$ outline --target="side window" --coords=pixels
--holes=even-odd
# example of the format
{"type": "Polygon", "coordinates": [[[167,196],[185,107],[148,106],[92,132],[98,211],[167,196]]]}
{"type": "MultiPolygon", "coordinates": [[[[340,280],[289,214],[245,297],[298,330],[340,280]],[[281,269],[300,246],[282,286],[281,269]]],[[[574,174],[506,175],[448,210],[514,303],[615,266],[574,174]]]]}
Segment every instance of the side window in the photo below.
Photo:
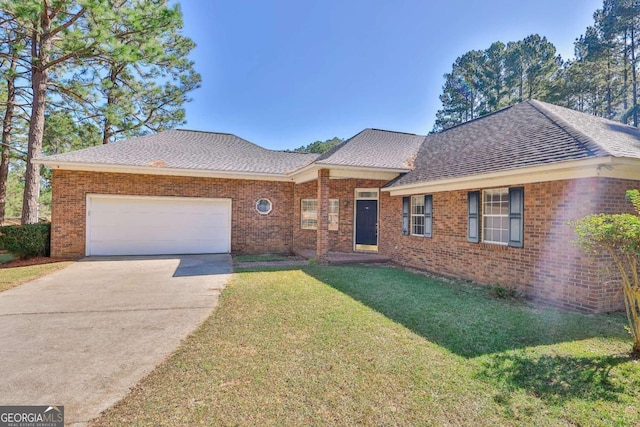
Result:
{"type": "Polygon", "coordinates": [[[482,242],[500,245],[507,245],[509,240],[509,190],[506,188],[484,190],[482,193],[482,242]]]}
{"type": "Polygon", "coordinates": [[[425,231],[425,227],[424,223],[425,219],[425,200],[424,196],[411,196],[411,204],[410,231],[411,235],[419,236],[423,236],[425,231]]]}
{"type": "Polygon", "coordinates": [[[329,200],[328,223],[328,229],[334,231],[338,230],[339,226],[339,199],[331,199],[329,200]]]}
{"type": "Polygon", "coordinates": [[[467,241],[476,243],[480,241],[484,243],[502,245],[514,247],[523,247],[524,235],[524,187],[515,187],[511,188],[504,188],[484,190],[480,199],[480,192],[468,192],[468,232],[467,241]]]}
{"type": "Polygon", "coordinates": [[[304,229],[313,230],[317,229],[317,199],[301,199],[301,228],[304,229]]]}

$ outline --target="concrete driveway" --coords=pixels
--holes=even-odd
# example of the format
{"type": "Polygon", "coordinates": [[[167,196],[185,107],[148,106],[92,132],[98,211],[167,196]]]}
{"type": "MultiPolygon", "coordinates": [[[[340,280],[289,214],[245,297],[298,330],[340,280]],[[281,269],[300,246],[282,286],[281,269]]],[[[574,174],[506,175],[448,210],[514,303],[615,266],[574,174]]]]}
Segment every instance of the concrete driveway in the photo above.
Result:
{"type": "Polygon", "coordinates": [[[210,315],[231,272],[231,258],[227,255],[187,255],[189,256],[87,258],[64,269],[0,294],[0,405],[64,405],[66,425],[82,425],[126,395],[133,386],[176,349],[182,340],[210,315]]]}

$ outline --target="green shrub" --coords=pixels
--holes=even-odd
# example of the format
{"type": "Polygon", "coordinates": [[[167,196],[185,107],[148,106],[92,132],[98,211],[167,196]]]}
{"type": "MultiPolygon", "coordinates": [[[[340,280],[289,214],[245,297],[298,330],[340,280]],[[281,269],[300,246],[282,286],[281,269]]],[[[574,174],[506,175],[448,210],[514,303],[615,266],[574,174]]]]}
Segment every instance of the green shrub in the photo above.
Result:
{"type": "Polygon", "coordinates": [[[640,190],[627,190],[626,197],[633,204],[636,214],[621,213],[617,214],[591,214],[572,223],[578,238],[577,242],[585,251],[597,254],[605,254],[609,255],[620,275],[629,327],[634,341],[632,351],[633,355],[640,355],[640,190]]]}
{"type": "Polygon", "coordinates": [[[518,295],[516,290],[512,288],[504,287],[499,284],[495,284],[491,289],[492,293],[496,298],[505,299],[517,299],[518,295]]]}
{"type": "Polygon", "coordinates": [[[8,226],[0,227],[0,247],[16,257],[21,259],[25,259],[38,256],[49,256],[50,252],[50,223],[41,223],[37,224],[32,224],[8,226]]]}

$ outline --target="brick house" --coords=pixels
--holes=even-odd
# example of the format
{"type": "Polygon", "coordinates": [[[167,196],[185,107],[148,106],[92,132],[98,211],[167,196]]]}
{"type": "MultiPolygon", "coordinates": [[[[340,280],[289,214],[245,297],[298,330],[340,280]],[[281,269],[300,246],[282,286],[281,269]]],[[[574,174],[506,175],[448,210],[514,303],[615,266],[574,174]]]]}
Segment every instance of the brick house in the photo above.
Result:
{"type": "Polygon", "coordinates": [[[627,189],[640,187],[640,129],[537,101],[527,101],[428,137],[368,128],[323,155],[270,151],[230,134],[175,130],[44,158],[38,162],[53,169],[52,256],[119,255],[226,252],[240,253],[291,252],[314,249],[321,263],[329,252],[379,252],[397,263],[476,282],[515,287],[530,298],[569,309],[588,312],[617,310],[623,306],[617,285],[607,279],[604,260],[591,259],[573,244],[574,235],[568,222],[593,212],[623,212],[631,209],[624,196],[627,189]]]}

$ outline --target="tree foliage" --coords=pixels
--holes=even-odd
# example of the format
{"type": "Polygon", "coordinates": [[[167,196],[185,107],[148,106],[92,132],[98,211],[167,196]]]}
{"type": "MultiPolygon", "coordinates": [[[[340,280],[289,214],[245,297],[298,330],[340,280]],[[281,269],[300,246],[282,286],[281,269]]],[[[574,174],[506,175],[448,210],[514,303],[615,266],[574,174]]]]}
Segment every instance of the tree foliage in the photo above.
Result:
{"type": "Polygon", "coordinates": [[[507,43],[495,42],[488,49],[470,51],[457,58],[452,67],[452,71],[444,75],[445,81],[440,98],[443,108],[437,111],[434,131],[442,130],[495,111],[522,100],[532,98],[549,99],[553,90],[550,81],[560,73],[562,61],[556,53],[555,47],[544,37],[532,35],[520,41],[507,43]]]}
{"type": "Polygon", "coordinates": [[[485,50],[468,52],[459,57],[452,66],[452,71],[444,76],[445,80],[440,98],[443,107],[437,112],[434,131],[439,131],[527,99],[539,99],[598,116],[620,121],[638,127],[640,108],[638,104],[638,75],[637,64],[640,51],[640,2],[629,0],[603,0],[602,8],[596,10],[593,16],[594,21],[575,42],[575,59],[564,60],[558,55],[554,46],[545,37],[535,34],[519,41],[504,43],[498,41],[485,50]]]}
{"type": "Polygon", "coordinates": [[[183,104],[189,101],[189,93],[200,86],[200,75],[193,69],[194,63],[188,59],[188,55],[195,46],[194,42],[180,33],[182,18],[178,7],[166,7],[166,0],[153,0],[142,2],[132,2],[121,10],[121,20],[112,24],[111,32],[122,35],[111,45],[106,47],[93,64],[94,81],[100,81],[97,90],[103,102],[91,106],[93,117],[102,130],[102,142],[105,144],[114,140],[138,135],[145,132],[166,130],[185,123],[185,115],[183,104]]]}
{"type": "Polygon", "coordinates": [[[578,237],[578,244],[586,251],[597,254],[604,253],[611,257],[619,273],[624,293],[626,310],[630,331],[633,337],[633,352],[640,355],[640,215],[640,192],[636,190],[631,190],[626,193],[628,198],[633,204],[636,214],[595,214],[589,215],[575,222],[575,231],[578,237]]]}
{"type": "MultiPolygon", "coordinates": [[[[26,146],[22,222],[33,223],[38,221],[38,199],[41,181],[40,167],[31,161],[44,153],[51,153],[52,142],[56,152],[98,142],[107,142],[176,126],[185,122],[183,104],[189,101],[188,93],[198,87],[200,78],[188,56],[195,43],[181,34],[182,18],[178,4],[168,0],[0,0],[0,77],[5,81],[2,104],[6,107],[3,125],[3,148],[12,149],[16,143],[10,139],[15,133],[16,108],[21,108],[20,113],[28,116],[28,131],[25,136],[26,146]],[[70,142],[70,134],[62,144],[62,133],[67,130],[77,131],[83,142],[70,142]],[[55,126],[46,124],[49,119],[61,126],[54,137],[55,126]],[[98,140],[93,137],[97,128],[103,136],[98,140]]],[[[2,151],[0,166],[0,223],[3,219],[3,186],[6,181],[7,152],[2,151]]]]}
{"type": "Polygon", "coordinates": [[[295,152],[312,153],[316,153],[320,154],[326,152],[343,142],[345,140],[334,136],[334,138],[323,141],[316,141],[305,146],[302,146],[294,150],[295,152]]]}

